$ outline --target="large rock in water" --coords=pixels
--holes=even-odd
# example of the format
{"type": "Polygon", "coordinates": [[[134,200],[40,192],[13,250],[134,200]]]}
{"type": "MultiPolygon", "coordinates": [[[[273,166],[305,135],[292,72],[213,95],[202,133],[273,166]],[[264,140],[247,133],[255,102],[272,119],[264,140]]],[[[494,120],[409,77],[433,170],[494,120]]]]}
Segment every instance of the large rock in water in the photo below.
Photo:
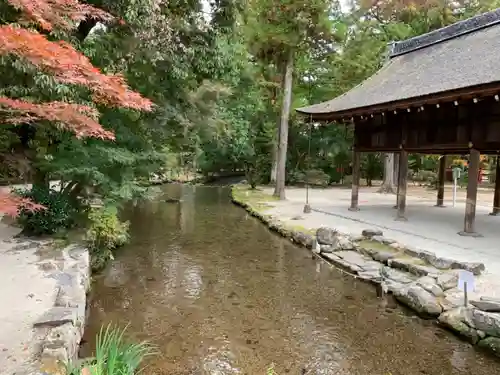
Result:
{"type": "Polygon", "coordinates": [[[429,276],[424,276],[417,280],[417,284],[425,290],[437,297],[445,296],[444,295],[444,293],[442,289],[435,283],[435,279],[429,276]]]}
{"type": "Polygon", "coordinates": [[[338,237],[338,233],[335,229],[327,228],[319,228],[316,233],[316,237],[319,244],[322,245],[330,245],[334,247],[337,247],[339,242],[338,237]]]}
{"type": "Polygon", "coordinates": [[[495,355],[495,356],[500,357],[500,338],[494,337],[488,337],[484,339],[480,341],[479,340],[478,346],[491,352],[495,355]]]}
{"type": "Polygon", "coordinates": [[[475,328],[482,331],[491,336],[500,337],[500,313],[491,313],[482,311],[477,309],[473,309],[467,317],[475,328]]]}
{"type": "Polygon", "coordinates": [[[456,332],[462,336],[467,338],[472,344],[476,344],[481,337],[478,331],[466,324],[467,317],[470,312],[469,308],[462,307],[458,307],[442,313],[437,320],[444,326],[456,332]]]}
{"type": "Polygon", "coordinates": [[[443,310],[437,299],[430,293],[425,290],[421,287],[414,284],[411,284],[401,289],[396,290],[394,294],[397,300],[411,308],[424,317],[435,317],[440,315],[443,310]]]}
{"type": "Polygon", "coordinates": [[[409,274],[384,266],[381,270],[381,274],[385,279],[389,279],[395,282],[402,284],[408,284],[414,281],[414,279],[409,274]]]}
{"type": "Polygon", "coordinates": [[[338,236],[338,247],[343,250],[352,250],[354,249],[354,245],[350,239],[348,237],[344,236],[338,236]]]}

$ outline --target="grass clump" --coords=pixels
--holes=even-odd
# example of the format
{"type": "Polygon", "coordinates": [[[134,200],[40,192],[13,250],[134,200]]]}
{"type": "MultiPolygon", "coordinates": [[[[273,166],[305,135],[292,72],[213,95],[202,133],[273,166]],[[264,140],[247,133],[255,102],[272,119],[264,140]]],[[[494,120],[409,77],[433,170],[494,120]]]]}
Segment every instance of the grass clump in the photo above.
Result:
{"type": "Polygon", "coordinates": [[[266,372],[266,375],[277,375],[276,371],[274,369],[274,364],[271,364],[268,368],[266,372]]]}
{"type": "Polygon", "coordinates": [[[84,360],[78,363],[68,363],[66,367],[66,375],[133,375],[138,373],[142,362],[147,357],[155,354],[154,348],[146,342],[132,343],[125,340],[124,335],[126,329],[120,329],[109,324],[106,328],[102,327],[96,339],[96,346],[95,357],[84,360]]]}
{"type": "Polygon", "coordinates": [[[232,187],[232,197],[235,201],[249,205],[252,209],[258,212],[261,212],[272,207],[269,203],[280,199],[264,192],[260,189],[253,189],[246,185],[237,185],[232,187]]]}
{"type": "Polygon", "coordinates": [[[370,250],[387,251],[385,252],[399,253],[400,251],[391,247],[391,246],[382,243],[377,241],[371,240],[362,240],[359,242],[359,246],[365,249],[370,250]]]}

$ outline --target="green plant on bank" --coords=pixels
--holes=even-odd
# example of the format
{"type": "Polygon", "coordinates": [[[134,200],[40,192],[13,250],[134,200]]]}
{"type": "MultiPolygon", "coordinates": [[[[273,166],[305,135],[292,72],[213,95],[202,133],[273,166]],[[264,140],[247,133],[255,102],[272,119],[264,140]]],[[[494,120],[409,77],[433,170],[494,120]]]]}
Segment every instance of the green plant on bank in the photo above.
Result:
{"type": "Polygon", "coordinates": [[[112,250],[124,245],[129,241],[129,236],[128,232],[129,226],[129,222],[123,222],[119,220],[117,207],[108,205],[103,207],[96,208],[92,208],[88,216],[89,220],[89,226],[85,236],[85,240],[90,251],[92,267],[95,270],[101,269],[109,259],[113,259],[112,250]]]}
{"type": "Polygon", "coordinates": [[[271,364],[268,368],[266,372],[266,375],[277,375],[277,374],[274,369],[274,364],[271,364]]]}
{"type": "Polygon", "coordinates": [[[247,185],[236,185],[232,187],[232,196],[235,201],[247,204],[255,211],[260,212],[264,211],[272,206],[266,202],[272,202],[277,200],[277,198],[269,194],[267,194],[261,190],[257,188],[253,189],[247,185]]]}
{"type": "Polygon", "coordinates": [[[147,357],[155,354],[156,352],[153,346],[146,342],[134,343],[127,341],[124,336],[126,328],[120,329],[109,324],[106,328],[102,327],[96,339],[96,344],[95,357],[81,361],[77,363],[68,363],[66,366],[66,375],[133,375],[138,373],[142,362],[147,357]]]}
{"type": "Polygon", "coordinates": [[[44,206],[44,210],[29,211],[22,209],[17,219],[22,228],[24,233],[28,235],[42,235],[53,234],[72,227],[76,224],[76,220],[79,211],[68,195],[62,193],[53,189],[35,185],[29,190],[13,190],[16,194],[24,198],[28,198],[35,202],[44,206]]]}

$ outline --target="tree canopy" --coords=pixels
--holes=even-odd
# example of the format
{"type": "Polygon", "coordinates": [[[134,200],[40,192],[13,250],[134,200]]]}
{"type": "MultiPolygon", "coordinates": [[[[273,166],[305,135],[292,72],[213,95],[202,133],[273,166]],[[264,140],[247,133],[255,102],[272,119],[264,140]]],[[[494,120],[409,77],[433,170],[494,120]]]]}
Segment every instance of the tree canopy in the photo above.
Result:
{"type": "MultiPolygon", "coordinates": [[[[61,180],[62,193],[73,199],[93,192],[105,200],[116,202],[143,195],[145,181],[154,173],[189,170],[207,175],[224,170],[244,170],[251,184],[270,182],[273,166],[280,164],[281,187],[287,182],[300,183],[313,174],[325,183],[340,182],[349,174],[351,129],[339,126],[309,124],[308,119],[296,114],[293,108],[331,99],[355,86],[378,70],[386,58],[388,43],[424,33],[497,6],[496,0],[409,2],[394,0],[369,1],[355,0],[347,7],[336,0],[320,1],[287,0],[278,3],[267,0],[213,0],[208,7],[198,0],[112,0],[90,0],[85,3],[74,0],[10,0],[1,4],[0,43],[0,112],[4,125],[0,133],[1,176],[5,183],[23,181],[47,187],[50,180],[61,180]]],[[[382,177],[382,157],[374,153],[363,160],[363,172],[369,180],[382,177]]],[[[23,200],[3,194],[0,201],[0,210],[14,213],[23,200]]]]}

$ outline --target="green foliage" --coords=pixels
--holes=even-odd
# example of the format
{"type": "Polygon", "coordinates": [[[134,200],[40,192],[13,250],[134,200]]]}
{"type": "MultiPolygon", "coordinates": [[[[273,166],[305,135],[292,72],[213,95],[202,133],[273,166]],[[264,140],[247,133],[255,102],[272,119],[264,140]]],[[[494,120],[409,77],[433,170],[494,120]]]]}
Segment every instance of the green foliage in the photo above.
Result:
{"type": "Polygon", "coordinates": [[[126,328],[122,330],[110,324],[106,328],[102,327],[96,338],[96,344],[95,357],[76,363],[68,363],[66,366],[66,375],[80,375],[85,374],[81,371],[86,368],[88,375],[132,375],[137,374],[144,359],[156,353],[155,349],[151,345],[146,342],[132,343],[126,340],[124,336],[126,328]]]}
{"type": "Polygon", "coordinates": [[[267,375],[277,375],[276,371],[274,369],[274,364],[271,364],[269,368],[267,369],[266,374],[267,375]]]}
{"type": "Polygon", "coordinates": [[[314,186],[318,186],[325,187],[329,185],[330,181],[330,176],[322,170],[313,169],[311,170],[303,171],[295,170],[291,171],[288,175],[288,182],[292,184],[301,184],[299,185],[308,184],[314,186]]]}
{"type": "MultiPolygon", "coordinates": [[[[90,58],[93,64],[106,72],[122,73],[133,89],[154,100],[156,107],[151,113],[112,108],[101,109],[100,123],[117,134],[114,143],[93,139],[79,140],[59,128],[27,125],[1,127],[0,135],[1,174],[10,180],[23,179],[31,181],[35,175],[43,175],[45,180],[62,180],[67,186],[61,196],[62,201],[76,202],[97,196],[108,205],[142,196],[146,193],[145,184],[153,172],[170,176],[200,172],[207,176],[222,170],[245,170],[247,180],[252,186],[269,181],[282,95],[283,66],[289,56],[294,58],[294,76],[292,111],[289,122],[287,164],[288,182],[302,182],[307,171],[320,171],[323,182],[338,183],[350,173],[351,159],[352,129],[335,123],[309,126],[308,119],[293,113],[294,108],[328,100],[347,91],[377,71],[386,60],[387,43],[417,35],[498,6],[498,0],[418,3],[353,1],[349,10],[337,0],[289,0],[278,2],[267,0],[216,0],[210,4],[213,15],[209,21],[204,16],[200,2],[89,0],[91,4],[107,9],[127,23],[112,25],[87,37],[84,30],[61,36],[90,58]]],[[[0,59],[0,94],[43,101],[60,100],[91,103],[88,90],[60,83],[20,61],[5,56],[0,59]]],[[[382,159],[377,153],[362,158],[362,175],[368,182],[382,176],[382,159]]],[[[438,160],[432,157],[410,156],[410,168],[415,173],[421,170],[435,171],[438,160]]],[[[72,225],[74,218],[63,218],[51,227],[72,225]]]]}
{"type": "Polygon", "coordinates": [[[37,203],[43,205],[46,209],[31,211],[21,210],[18,221],[22,228],[24,233],[30,235],[42,235],[53,234],[62,230],[70,228],[75,225],[77,214],[79,212],[71,200],[69,196],[59,191],[42,186],[35,185],[29,190],[20,190],[14,191],[23,198],[28,198],[37,203]]]}
{"type": "Polygon", "coordinates": [[[92,208],[89,214],[89,226],[85,238],[91,254],[91,260],[93,269],[99,269],[103,267],[108,260],[113,258],[112,250],[127,243],[129,239],[128,228],[129,230],[129,222],[121,222],[118,217],[118,212],[116,206],[106,206],[98,208],[92,208]]]}
{"type": "Polygon", "coordinates": [[[416,182],[418,182],[432,186],[437,188],[438,178],[437,173],[433,171],[425,170],[421,170],[414,174],[412,175],[411,179],[416,182]]]}
{"type": "Polygon", "coordinates": [[[364,155],[361,164],[361,169],[362,177],[366,179],[368,186],[372,186],[372,181],[376,179],[381,179],[383,174],[383,163],[381,155],[378,153],[369,153],[364,155]]]}

